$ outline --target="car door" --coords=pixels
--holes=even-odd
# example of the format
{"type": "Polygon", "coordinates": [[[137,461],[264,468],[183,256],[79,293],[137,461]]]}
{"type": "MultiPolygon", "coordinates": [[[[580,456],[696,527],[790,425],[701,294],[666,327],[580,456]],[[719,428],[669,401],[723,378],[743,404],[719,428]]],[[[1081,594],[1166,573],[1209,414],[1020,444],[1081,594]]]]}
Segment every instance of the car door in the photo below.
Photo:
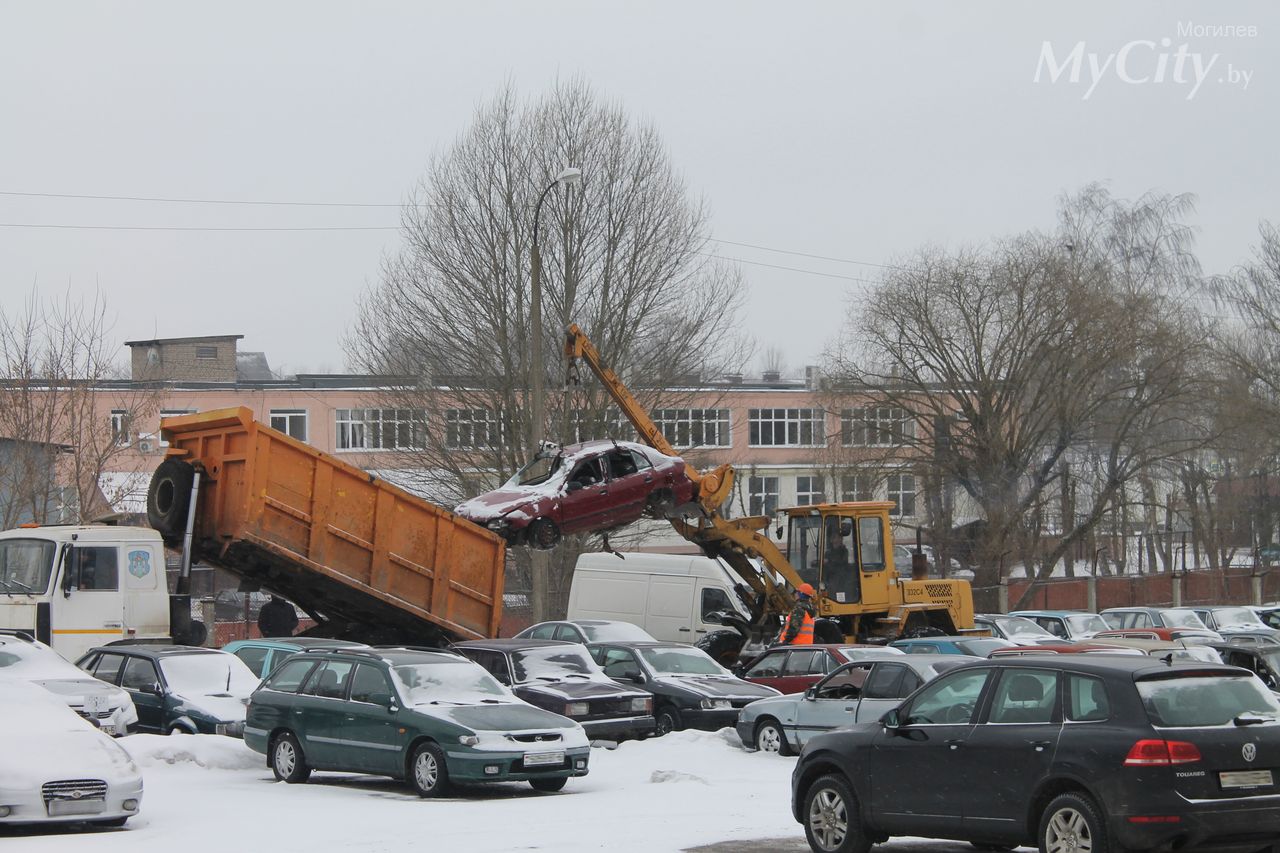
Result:
{"type": "Polygon", "coordinates": [[[577,463],[565,482],[565,491],[560,500],[559,522],[563,533],[572,533],[600,529],[611,525],[612,501],[603,455],[598,455],[589,459],[582,460],[577,463]]]}
{"type": "Polygon", "coordinates": [[[164,698],[161,692],[159,675],[152,660],[144,657],[129,656],[125,662],[120,675],[120,687],[128,692],[138,715],[137,730],[141,732],[164,733],[166,724],[164,709],[164,698]]]}
{"type": "Polygon", "coordinates": [[[101,644],[121,637],[124,632],[124,599],[120,590],[120,563],[119,546],[77,545],[71,549],[62,566],[62,598],[57,604],[58,621],[53,628],[53,634],[71,634],[88,639],[91,644],[101,644]]]}
{"type": "Polygon", "coordinates": [[[353,768],[375,773],[400,774],[405,766],[404,742],[398,717],[400,703],[392,685],[382,668],[374,664],[358,663],[350,679],[350,696],[345,705],[344,726],[341,734],[343,754],[351,761],[353,768]]]}
{"type": "Polygon", "coordinates": [[[784,689],[785,682],[782,675],[783,666],[787,655],[787,649],[778,649],[766,653],[751,665],[743,672],[741,677],[748,681],[777,689],[783,693],[793,693],[802,691],[784,689]]]}
{"type": "Polygon", "coordinates": [[[888,711],[898,706],[903,698],[914,690],[914,686],[909,691],[903,687],[909,673],[913,676],[908,682],[918,687],[920,680],[906,664],[887,661],[880,661],[875,664],[863,687],[862,696],[858,703],[854,721],[861,723],[879,720],[888,711]]]}
{"type": "Polygon", "coordinates": [[[1059,672],[1052,670],[1009,667],[1000,672],[985,717],[971,730],[965,750],[965,767],[971,778],[989,780],[988,784],[976,786],[969,793],[964,817],[967,829],[993,837],[1017,837],[1023,830],[1031,796],[1050,769],[1062,729],[1062,713],[1060,705],[1059,672]]]}
{"type": "Polygon", "coordinates": [[[610,523],[616,525],[629,524],[639,519],[643,513],[653,482],[653,473],[651,465],[640,471],[631,451],[625,448],[616,448],[605,455],[608,468],[610,497],[610,523]]]}
{"type": "Polygon", "coordinates": [[[814,686],[796,706],[794,729],[787,733],[792,742],[803,745],[814,736],[836,728],[850,725],[855,722],[857,707],[865,683],[874,665],[871,661],[841,667],[814,686]]]}
{"type": "Polygon", "coordinates": [[[800,648],[787,651],[779,681],[784,686],[777,688],[786,693],[799,693],[818,683],[825,676],[825,649],[800,648]]]}
{"type": "Polygon", "coordinates": [[[976,667],[945,674],[929,684],[896,712],[898,727],[886,727],[876,734],[866,762],[871,784],[871,805],[884,831],[895,834],[948,836],[962,829],[963,804],[975,782],[969,771],[970,752],[966,746],[991,671],[989,667],[976,667]]]}
{"type": "Polygon", "coordinates": [[[325,661],[312,672],[301,690],[292,711],[305,754],[313,766],[334,769],[357,769],[353,759],[346,753],[342,739],[342,731],[346,722],[345,713],[347,683],[353,666],[351,661],[331,659],[325,661]]]}

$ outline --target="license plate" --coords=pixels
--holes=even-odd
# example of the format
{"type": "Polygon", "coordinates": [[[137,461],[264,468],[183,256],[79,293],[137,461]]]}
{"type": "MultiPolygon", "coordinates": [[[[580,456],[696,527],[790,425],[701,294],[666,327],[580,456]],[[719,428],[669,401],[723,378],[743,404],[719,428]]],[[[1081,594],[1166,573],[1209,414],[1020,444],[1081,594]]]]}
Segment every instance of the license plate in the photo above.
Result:
{"type": "Polygon", "coordinates": [[[116,733],[115,726],[111,724],[104,724],[100,726],[100,731],[108,735],[115,735],[116,733]]]}
{"type": "Polygon", "coordinates": [[[49,800],[48,807],[48,815],[53,816],[93,814],[99,814],[105,810],[105,801],[101,799],[82,799],[78,800],[70,799],[49,800]]]}
{"type": "Polygon", "coordinates": [[[552,765],[564,763],[564,753],[562,752],[556,752],[533,754],[527,754],[524,759],[524,765],[527,767],[552,765]]]}
{"type": "Polygon", "coordinates": [[[1223,788],[1247,788],[1271,786],[1273,782],[1272,772],[1268,770],[1259,770],[1255,771],[1238,771],[1220,772],[1220,783],[1223,788]]]}

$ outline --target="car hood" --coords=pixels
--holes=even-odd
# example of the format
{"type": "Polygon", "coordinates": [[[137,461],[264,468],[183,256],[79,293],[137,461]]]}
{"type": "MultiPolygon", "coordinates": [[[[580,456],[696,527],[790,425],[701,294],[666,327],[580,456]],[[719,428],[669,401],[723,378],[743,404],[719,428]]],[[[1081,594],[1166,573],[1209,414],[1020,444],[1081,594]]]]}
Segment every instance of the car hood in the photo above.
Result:
{"type": "Polygon", "coordinates": [[[96,679],[76,679],[39,679],[32,682],[65,699],[72,704],[83,705],[88,700],[99,697],[104,700],[112,707],[132,703],[126,692],[119,688],[96,679]]]}
{"type": "Polygon", "coordinates": [[[766,686],[740,680],[713,676],[659,676],[655,680],[658,684],[686,689],[710,698],[745,699],[754,700],[778,695],[778,691],[766,686]]]}
{"type": "Polygon", "coordinates": [[[245,721],[247,706],[243,698],[228,694],[184,694],[176,697],[178,704],[177,713],[195,713],[204,715],[220,722],[232,722],[245,721]]]}
{"type": "Polygon", "coordinates": [[[541,498],[549,497],[549,495],[517,490],[501,489],[474,497],[460,504],[454,509],[455,513],[469,519],[478,519],[489,520],[497,518],[541,498]]]}
{"type": "Polygon", "coordinates": [[[567,701],[574,701],[594,699],[620,699],[632,697],[644,697],[651,695],[646,692],[622,687],[613,683],[582,679],[572,679],[558,682],[530,682],[518,685],[517,689],[523,692],[533,693],[567,701]]]}
{"type": "Polygon", "coordinates": [[[456,724],[476,732],[509,732],[577,729],[578,725],[571,720],[558,714],[520,702],[507,701],[491,704],[458,706],[421,704],[413,706],[413,710],[417,713],[456,724]]]}
{"type": "Polygon", "coordinates": [[[28,729],[0,730],[0,754],[5,755],[4,788],[40,785],[51,780],[68,779],[101,778],[115,785],[139,778],[139,772],[129,755],[110,737],[89,727],[85,722],[82,727],[77,725],[58,725],[36,731],[28,729]]]}
{"type": "Polygon", "coordinates": [[[743,709],[741,719],[751,719],[762,713],[769,713],[773,715],[784,715],[789,712],[800,702],[804,700],[804,693],[775,695],[752,702],[743,709]]]}

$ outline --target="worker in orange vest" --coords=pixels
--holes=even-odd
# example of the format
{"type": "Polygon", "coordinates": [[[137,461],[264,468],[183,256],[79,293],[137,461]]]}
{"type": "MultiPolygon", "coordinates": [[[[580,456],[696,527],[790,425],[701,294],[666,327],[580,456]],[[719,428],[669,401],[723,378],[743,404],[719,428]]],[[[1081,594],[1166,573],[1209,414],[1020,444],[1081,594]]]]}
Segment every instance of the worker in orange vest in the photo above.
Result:
{"type": "Polygon", "coordinates": [[[807,645],[814,643],[815,608],[812,599],[816,591],[810,583],[802,583],[797,589],[797,601],[787,618],[780,637],[780,644],[807,645]]]}

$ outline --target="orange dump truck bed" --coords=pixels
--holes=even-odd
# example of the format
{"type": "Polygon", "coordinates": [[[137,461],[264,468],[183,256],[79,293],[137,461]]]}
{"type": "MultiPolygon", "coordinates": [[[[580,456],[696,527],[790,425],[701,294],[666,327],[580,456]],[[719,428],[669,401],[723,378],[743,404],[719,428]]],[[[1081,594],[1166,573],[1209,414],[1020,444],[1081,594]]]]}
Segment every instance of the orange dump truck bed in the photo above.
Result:
{"type": "Polygon", "coordinates": [[[151,521],[169,541],[182,542],[193,469],[201,472],[193,535],[193,558],[229,570],[254,584],[287,597],[320,621],[319,633],[375,642],[423,643],[496,636],[502,613],[504,544],[499,537],[393,485],[255,421],[249,409],[240,407],[169,418],[162,422],[162,435],[169,443],[168,457],[154,476],[148,501],[151,521]]]}

